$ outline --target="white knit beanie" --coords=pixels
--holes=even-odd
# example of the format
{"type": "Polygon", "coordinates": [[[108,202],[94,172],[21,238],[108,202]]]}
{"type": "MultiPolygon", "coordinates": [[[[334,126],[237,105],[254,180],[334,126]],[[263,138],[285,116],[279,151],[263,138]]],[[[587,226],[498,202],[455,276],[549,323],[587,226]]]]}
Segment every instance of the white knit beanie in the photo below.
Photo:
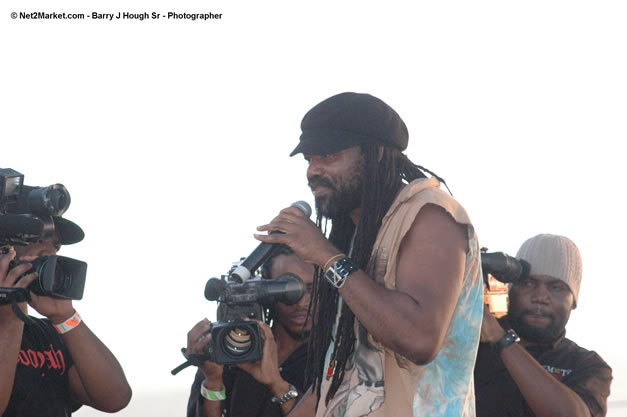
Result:
{"type": "Polygon", "coordinates": [[[529,275],[543,275],[552,277],[563,281],[568,285],[574,296],[576,306],[578,300],[578,296],[582,275],[582,268],[581,257],[578,249],[574,243],[566,237],[549,234],[541,234],[531,238],[524,242],[518,251],[517,258],[527,261],[530,265],[529,275]]]}

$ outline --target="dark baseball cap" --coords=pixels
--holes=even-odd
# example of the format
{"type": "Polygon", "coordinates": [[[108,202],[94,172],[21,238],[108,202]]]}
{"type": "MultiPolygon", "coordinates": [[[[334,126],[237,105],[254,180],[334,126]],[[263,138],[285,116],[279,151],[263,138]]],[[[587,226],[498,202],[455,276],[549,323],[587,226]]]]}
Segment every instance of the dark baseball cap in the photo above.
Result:
{"type": "Polygon", "coordinates": [[[55,227],[55,229],[58,233],[62,245],[67,245],[77,243],[83,240],[84,236],[84,232],[78,225],[71,221],[62,217],[58,216],[53,216],[53,220],[55,227]]]}
{"type": "Polygon", "coordinates": [[[408,131],[405,124],[396,111],[380,99],[368,94],[349,92],[345,92],[326,99],[309,110],[302,120],[300,142],[292,152],[290,156],[300,153],[315,155],[323,155],[332,154],[356,145],[365,144],[373,144],[393,147],[402,151],[406,149],[408,142],[408,131]]]}

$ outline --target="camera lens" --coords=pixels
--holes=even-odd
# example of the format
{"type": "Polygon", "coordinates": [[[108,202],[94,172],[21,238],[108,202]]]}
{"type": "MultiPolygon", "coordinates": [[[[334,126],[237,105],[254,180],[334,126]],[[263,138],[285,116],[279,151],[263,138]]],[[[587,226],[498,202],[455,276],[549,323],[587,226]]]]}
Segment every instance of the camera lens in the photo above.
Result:
{"type": "Polygon", "coordinates": [[[61,216],[66,211],[70,204],[71,199],[68,190],[61,184],[56,184],[46,187],[36,187],[29,192],[26,200],[31,212],[36,214],[61,216]]]}
{"type": "Polygon", "coordinates": [[[71,269],[58,260],[57,260],[55,269],[53,289],[54,292],[63,294],[67,291],[69,291],[72,285],[72,273],[71,269]]]}
{"type": "Polygon", "coordinates": [[[245,327],[232,327],[224,337],[223,345],[225,353],[236,357],[244,355],[249,352],[253,344],[253,340],[249,328],[245,327]]]}

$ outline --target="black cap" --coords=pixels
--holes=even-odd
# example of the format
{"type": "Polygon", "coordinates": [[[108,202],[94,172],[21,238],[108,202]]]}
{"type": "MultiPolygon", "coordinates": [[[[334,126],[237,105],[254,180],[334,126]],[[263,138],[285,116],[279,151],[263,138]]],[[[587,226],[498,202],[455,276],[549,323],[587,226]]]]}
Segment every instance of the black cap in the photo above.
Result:
{"type": "Polygon", "coordinates": [[[76,224],[69,220],[59,216],[53,216],[54,226],[55,224],[55,229],[58,233],[62,245],[67,245],[77,243],[83,240],[84,236],[84,231],[76,224]]]}
{"type": "Polygon", "coordinates": [[[304,117],[301,123],[302,132],[299,144],[289,156],[301,153],[315,155],[325,155],[335,153],[353,146],[367,143],[393,147],[402,150],[406,149],[408,142],[408,131],[405,124],[396,111],[381,100],[369,94],[346,92],[331,97],[314,106],[304,117]]]}

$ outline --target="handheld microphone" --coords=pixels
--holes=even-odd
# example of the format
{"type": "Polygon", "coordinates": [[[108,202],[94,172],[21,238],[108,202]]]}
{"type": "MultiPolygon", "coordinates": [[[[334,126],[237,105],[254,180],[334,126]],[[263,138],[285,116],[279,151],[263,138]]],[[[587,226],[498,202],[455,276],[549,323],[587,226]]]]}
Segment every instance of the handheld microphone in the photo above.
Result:
{"type": "MultiPolygon", "coordinates": [[[[230,278],[235,281],[242,283],[247,281],[255,270],[256,270],[269,258],[270,258],[277,246],[274,244],[263,242],[258,245],[258,247],[231,273],[230,278]]],[[[311,208],[307,202],[303,201],[298,201],[290,205],[298,208],[308,217],[310,217],[312,212],[311,208]]],[[[276,231],[270,233],[282,233],[277,231],[276,231]]]]}

